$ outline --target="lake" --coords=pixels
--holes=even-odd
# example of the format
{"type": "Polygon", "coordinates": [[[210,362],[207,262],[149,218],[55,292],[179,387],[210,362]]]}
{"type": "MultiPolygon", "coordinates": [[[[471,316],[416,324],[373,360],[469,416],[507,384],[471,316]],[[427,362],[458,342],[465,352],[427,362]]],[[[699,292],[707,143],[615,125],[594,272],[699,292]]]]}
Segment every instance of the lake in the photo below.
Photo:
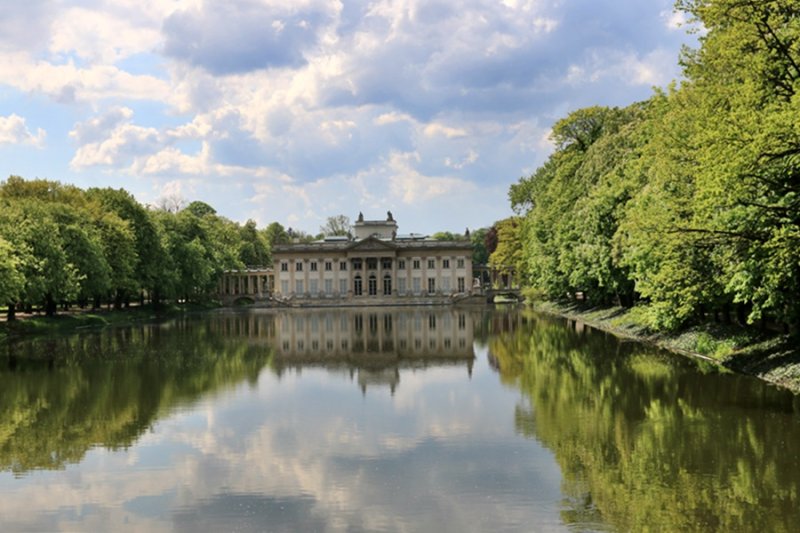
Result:
{"type": "Polygon", "coordinates": [[[615,338],[577,323],[510,308],[427,308],[316,310],[230,310],[57,337],[42,337],[0,346],[0,515],[2,531],[460,531],[795,531],[800,521],[800,398],[746,376],[722,373],[708,364],[615,338]]]}

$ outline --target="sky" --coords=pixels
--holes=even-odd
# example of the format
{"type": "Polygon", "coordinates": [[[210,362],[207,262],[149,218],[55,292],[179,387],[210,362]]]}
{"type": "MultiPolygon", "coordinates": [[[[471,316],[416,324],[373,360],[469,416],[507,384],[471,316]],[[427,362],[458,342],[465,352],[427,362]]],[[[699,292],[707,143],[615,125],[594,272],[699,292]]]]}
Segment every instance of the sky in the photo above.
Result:
{"type": "Polygon", "coordinates": [[[460,232],[485,226],[511,215],[508,187],[540,166],[554,149],[548,137],[553,123],[576,109],[594,105],[625,106],[680,78],[680,46],[696,44],[681,13],[675,13],[670,0],[0,0],[0,177],[46,178],[85,187],[125,188],[146,205],[204,200],[225,217],[241,222],[253,218],[261,228],[274,221],[313,234],[333,215],[382,219],[391,210],[402,233],[460,232]]]}

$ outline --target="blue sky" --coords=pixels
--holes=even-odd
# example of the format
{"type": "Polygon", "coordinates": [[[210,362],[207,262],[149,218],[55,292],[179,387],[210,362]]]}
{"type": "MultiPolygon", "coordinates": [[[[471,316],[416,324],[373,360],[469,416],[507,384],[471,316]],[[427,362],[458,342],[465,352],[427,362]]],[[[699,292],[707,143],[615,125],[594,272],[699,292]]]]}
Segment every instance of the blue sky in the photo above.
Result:
{"type": "Polygon", "coordinates": [[[79,185],[127,188],[142,202],[158,206],[164,199],[203,200],[229,218],[242,222],[252,217],[262,226],[274,221],[315,234],[330,215],[382,217],[391,209],[403,232],[461,231],[488,225],[511,214],[507,198],[508,186],[540,165],[552,150],[548,135],[553,122],[575,109],[592,105],[627,105],[680,77],[678,58],[681,45],[694,43],[681,15],[674,13],[671,0],[348,0],[0,0],[0,175],[46,178],[79,185]]]}

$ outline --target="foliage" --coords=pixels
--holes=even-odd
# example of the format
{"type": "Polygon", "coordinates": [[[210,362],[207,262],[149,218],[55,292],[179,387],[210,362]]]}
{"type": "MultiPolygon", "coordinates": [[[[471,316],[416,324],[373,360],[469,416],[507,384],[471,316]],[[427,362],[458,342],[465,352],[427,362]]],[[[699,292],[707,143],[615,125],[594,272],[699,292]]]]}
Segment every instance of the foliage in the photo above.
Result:
{"type": "Polygon", "coordinates": [[[687,80],[665,92],[658,91],[647,101],[619,109],[593,107],[576,111],[554,124],[552,137],[557,149],[545,164],[510,188],[509,197],[513,210],[524,216],[522,244],[523,265],[527,279],[535,288],[556,299],[581,290],[596,302],[631,304],[640,297],[649,303],[651,326],[670,330],[709,310],[735,310],[752,323],[767,316],[795,326],[800,324],[800,186],[800,95],[800,25],[796,3],[785,0],[754,2],[742,0],[683,0],[677,4],[705,28],[699,50],[686,50],[681,59],[687,80]]]}
{"type": "MultiPolygon", "coordinates": [[[[134,298],[144,300],[146,296],[158,306],[164,298],[185,298],[197,301],[208,299],[215,292],[217,281],[224,270],[242,268],[246,265],[266,266],[271,263],[269,234],[257,228],[253,221],[240,225],[222,217],[208,204],[196,200],[181,210],[151,210],[144,207],[129,193],[123,190],[93,188],[85,191],[75,187],[48,180],[27,180],[12,176],[0,185],[0,302],[7,305],[10,319],[16,308],[42,306],[50,316],[55,313],[58,305],[80,304],[98,306],[107,301],[120,308],[134,298]]],[[[273,227],[276,241],[287,239],[279,224],[273,227]]]]}
{"type": "Polygon", "coordinates": [[[335,236],[352,236],[351,230],[351,226],[349,217],[339,214],[341,215],[332,216],[328,217],[325,225],[320,227],[320,231],[324,237],[335,236]]]}

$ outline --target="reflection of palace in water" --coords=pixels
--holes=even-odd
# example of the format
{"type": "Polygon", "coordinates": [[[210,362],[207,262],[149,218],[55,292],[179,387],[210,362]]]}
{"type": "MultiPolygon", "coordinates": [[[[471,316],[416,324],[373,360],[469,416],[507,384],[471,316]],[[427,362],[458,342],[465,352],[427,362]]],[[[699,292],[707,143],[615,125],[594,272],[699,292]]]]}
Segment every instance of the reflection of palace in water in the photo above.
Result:
{"type": "Polygon", "coordinates": [[[275,362],[278,369],[315,366],[349,368],[351,376],[358,372],[358,382],[364,392],[368,386],[387,385],[393,393],[399,381],[399,369],[449,365],[464,365],[470,376],[474,360],[473,339],[473,320],[467,312],[448,309],[372,310],[346,310],[306,312],[288,312],[277,315],[275,326],[275,362]]]}
{"type": "Polygon", "coordinates": [[[271,367],[280,375],[286,370],[316,367],[348,371],[353,379],[356,375],[363,392],[369,386],[388,386],[393,393],[399,382],[400,370],[441,366],[463,366],[470,376],[475,356],[473,346],[474,320],[469,311],[445,308],[373,309],[290,310],[274,313],[253,313],[224,315],[219,324],[226,334],[248,337],[254,340],[267,340],[275,347],[271,367]]]}

